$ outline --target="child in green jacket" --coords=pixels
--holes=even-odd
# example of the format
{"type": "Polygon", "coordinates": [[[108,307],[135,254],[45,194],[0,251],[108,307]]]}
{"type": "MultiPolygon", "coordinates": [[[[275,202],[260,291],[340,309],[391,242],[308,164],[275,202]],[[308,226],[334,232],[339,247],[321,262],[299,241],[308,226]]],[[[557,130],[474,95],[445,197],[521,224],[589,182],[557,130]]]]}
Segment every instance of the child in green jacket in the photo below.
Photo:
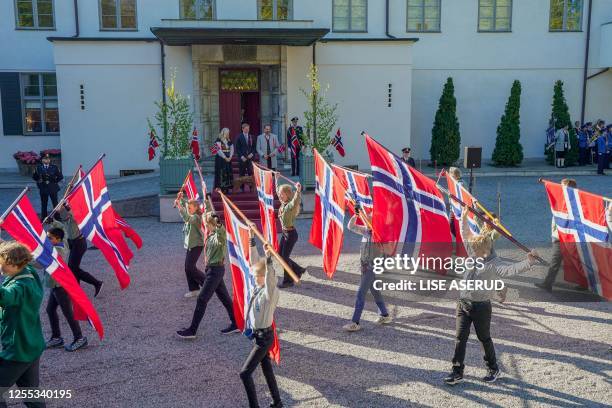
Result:
{"type": "MultiPolygon", "coordinates": [[[[0,355],[0,391],[4,392],[15,384],[20,387],[39,387],[39,359],[45,347],[39,312],[43,297],[43,289],[42,284],[34,268],[28,265],[32,260],[32,256],[29,250],[23,245],[17,242],[11,241],[0,243],[0,267],[4,280],[0,287],[0,341],[2,348],[0,355]]],[[[44,401],[40,403],[28,403],[32,406],[45,407],[44,401]]]]}

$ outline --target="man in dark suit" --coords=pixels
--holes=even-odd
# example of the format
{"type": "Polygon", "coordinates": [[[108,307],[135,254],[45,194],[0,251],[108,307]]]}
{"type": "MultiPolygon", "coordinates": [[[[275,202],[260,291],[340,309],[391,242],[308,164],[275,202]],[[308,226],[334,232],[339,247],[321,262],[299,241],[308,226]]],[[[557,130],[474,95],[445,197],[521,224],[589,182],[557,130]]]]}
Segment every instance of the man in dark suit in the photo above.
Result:
{"type": "Polygon", "coordinates": [[[402,149],[402,160],[410,166],[414,168],[416,168],[415,162],[413,158],[411,156],[411,149],[408,147],[402,149]]]}
{"type": "MultiPolygon", "coordinates": [[[[250,131],[250,127],[248,123],[244,122],[241,127],[243,132],[236,138],[235,143],[237,156],[239,160],[239,174],[241,177],[247,175],[252,175],[252,160],[255,154],[255,142],[249,132],[250,131]]],[[[244,183],[241,186],[242,191],[244,191],[244,183]]]]}
{"type": "Polygon", "coordinates": [[[47,216],[48,212],[47,209],[49,197],[51,199],[54,209],[58,202],[59,182],[64,178],[59,168],[55,165],[51,164],[49,155],[45,155],[42,159],[42,163],[38,165],[36,170],[33,175],[33,178],[36,182],[39,189],[41,204],[41,219],[44,220],[47,216]]]}

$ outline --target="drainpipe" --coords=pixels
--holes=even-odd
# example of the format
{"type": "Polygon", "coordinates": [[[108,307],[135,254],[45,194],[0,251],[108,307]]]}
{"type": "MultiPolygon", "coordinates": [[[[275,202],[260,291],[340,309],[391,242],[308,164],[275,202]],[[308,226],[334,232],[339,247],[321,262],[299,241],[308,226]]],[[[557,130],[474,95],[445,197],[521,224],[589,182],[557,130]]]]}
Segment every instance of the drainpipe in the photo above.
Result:
{"type": "Polygon", "coordinates": [[[390,0],[386,0],[385,6],[386,8],[385,19],[386,17],[385,26],[385,33],[388,38],[396,38],[396,37],[390,34],[389,32],[389,28],[390,8],[390,0]]]}
{"type": "Polygon", "coordinates": [[[80,35],[79,13],[78,4],[78,0],[74,0],[74,11],[75,29],[75,33],[74,38],[78,38],[80,35]]]}
{"type": "Polygon", "coordinates": [[[590,46],[591,25],[592,9],[592,0],[589,0],[588,11],[587,28],[585,56],[583,72],[582,96],[581,111],[581,123],[584,123],[585,119],[586,95],[587,91],[588,71],[589,50],[590,46]]]}
{"type": "MultiPolygon", "coordinates": [[[[313,127],[312,131],[313,141],[313,146],[316,142],[317,112],[316,100],[317,96],[316,93],[313,89],[313,107],[312,105],[313,113],[313,127]]],[[[316,66],[316,40],[313,44],[312,49],[312,63],[315,68],[316,66]]]]}
{"type": "MultiPolygon", "coordinates": [[[[161,80],[162,103],[164,107],[166,103],[166,98],[165,85],[166,81],[165,76],[165,51],[164,44],[162,40],[160,40],[161,66],[161,74],[162,82],[161,80]]],[[[166,118],[164,118],[163,125],[163,132],[164,152],[168,151],[167,150],[167,131],[168,133],[166,118]]]]}

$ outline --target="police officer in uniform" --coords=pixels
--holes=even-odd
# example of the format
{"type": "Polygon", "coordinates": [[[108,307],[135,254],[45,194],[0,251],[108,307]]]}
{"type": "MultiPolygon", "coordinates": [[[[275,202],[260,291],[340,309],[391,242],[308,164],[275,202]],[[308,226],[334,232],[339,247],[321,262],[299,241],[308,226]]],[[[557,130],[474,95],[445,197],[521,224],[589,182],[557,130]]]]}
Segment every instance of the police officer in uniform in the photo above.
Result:
{"type": "Polygon", "coordinates": [[[56,207],[58,202],[59,182],[63,180],[63,176],[59,168],[55,165],[51,164],[49,155],[47,154],[42,159],[42,163],[38,165],[33,175],[33,178],[36,182],[39,189],[41,204],[41,219],[44,220],[47,216],[48,212],[47,211],[48,201],[50,197],[54,208],[56,207]]]}
{"type": "Polygon", "coordinates": [[[293,117],[291,120],[291,124],[287,131],[286,135],[287,143],[287,149],[289,150],[291,158],[291,176],[299,176],[299,160],[301,152],[301,146],[303,143],[303,129],[298,123],[299,117],[293,117]],[[295,155],[291,153],[292,149],[292,130],[295,132],[300,143],[296,150],[295,155]]]}

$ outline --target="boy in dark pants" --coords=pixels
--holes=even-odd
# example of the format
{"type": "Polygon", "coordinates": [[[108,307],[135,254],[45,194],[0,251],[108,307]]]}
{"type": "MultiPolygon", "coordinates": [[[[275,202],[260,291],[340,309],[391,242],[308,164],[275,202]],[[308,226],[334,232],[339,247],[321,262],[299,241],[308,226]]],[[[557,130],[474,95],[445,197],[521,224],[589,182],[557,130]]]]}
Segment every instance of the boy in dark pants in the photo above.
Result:
{"type": "MultiPolygon", "coordinates": [[[[0,340],[2,347],[0,354],[0,390],[2,394],[16,383],[18,387],[39,387],[39,359],[45,347],[39,315],[39,311],[43,296],[43,290],[41,282],[34,268],[28,265],[32,260],[32,255],[26,247],[19,243],[12,241],[0,243],[0,268],[5,278],[0,288],[0,340]]],[[[25,405],[32,407],[45,407],[45,402],[29,402],[25,405]]],[[[0,397],[0,407],[7,405],[0,397]]]]}
{"type": "MultiPolygon", "coordinates": [[[[494,346],[490,334],[490,327],[492,308],[490,299],[493,292],[485,290],[461,290],[456,310],[456,335],[454,356],[452,360],[453,368],[451,372],[443,381],[448,384],[453,385],[463,381],[464,362],[467,342],[470,332],[470,328],[473,323],[478,338],[482,345],[485,353],[484,359],[489,371],[482,381],[489,382],[494,382],[501,373],[497,364],[494,346]]],[[[506,277],[516,275],[526,271],[536,262],[537,253],[533,251],[528,254],[528,258],[518,263],[506,263],[497,258],[492,251],[492,240],[490,234],[474,235],[468,225],[468,211],[464,211],[460,220],[460,230],[468,254],[472,259],[481,258],[483,262],[483,268],[474,267],[465,271],[463,281],[491,281],[499,277],[506,277]]]]}
{"type": "MultiPolygon", "coordinates": [[[[87,346],[88,342],[86,337],[83,336],[79,323],[74,318],[72,306],[70,299],[67,293],[50,275],[46,274],[47,287],[51,288],[46,309],[49,319],[52,332],[51,338],[46,342],[46,348],[64,347],[66,351],[72,352],[87,346]],[[57,307],[60,307],[73,334],[73,341],[71,344],[64,346],[64,341],[61,335],[59,320],[57,312],[57,307]]],[[[48,238],[55,248],[62,259],[66,259],[68,252],[63,241],[64,237],[64,231],[59,228],[52,228],[47,233],[48,238]]]]}

